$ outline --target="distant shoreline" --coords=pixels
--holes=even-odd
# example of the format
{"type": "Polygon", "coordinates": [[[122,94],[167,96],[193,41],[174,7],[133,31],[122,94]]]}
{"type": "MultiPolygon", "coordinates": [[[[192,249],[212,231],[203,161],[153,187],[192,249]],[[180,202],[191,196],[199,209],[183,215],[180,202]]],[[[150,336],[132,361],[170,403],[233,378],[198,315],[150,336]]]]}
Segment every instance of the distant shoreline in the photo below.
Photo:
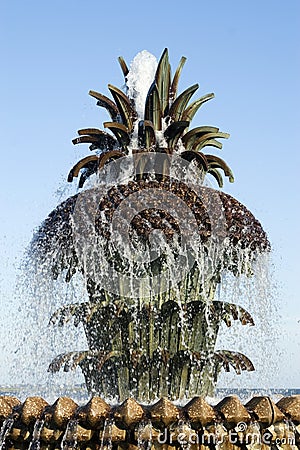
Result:
{"type": "MultiPolygon", "coordinates": [[[[56,386],[44,386],[22,385],[0,385],[0,396],[14,396],[23,402],[27,397],[34,396],[40,396],[47,400],[49,403],[53,402],[60,397],[70,397],[79,403],[87,402],[90,397],[84,384],[80,385],[68,386],[60,386],[59,390],[56,386]]],[[[208,403],[215,404],[225,397],[235,395],[240,398],[241,401],[245,403],[251,398],[255,396],[267,396],[272,398],[275,403],[283,397],[287,397],[296,395],[300,395],[300,388],[272,388],[268,389],[262,388],[217,388],[216,391],[215,396],[207,398],[208,403]]],[[[190,399],[185,399],[173,403],[185,405],[190,399]]],[[[115,399],[107,400],[111,404],[119,403],[115,399]]]]}

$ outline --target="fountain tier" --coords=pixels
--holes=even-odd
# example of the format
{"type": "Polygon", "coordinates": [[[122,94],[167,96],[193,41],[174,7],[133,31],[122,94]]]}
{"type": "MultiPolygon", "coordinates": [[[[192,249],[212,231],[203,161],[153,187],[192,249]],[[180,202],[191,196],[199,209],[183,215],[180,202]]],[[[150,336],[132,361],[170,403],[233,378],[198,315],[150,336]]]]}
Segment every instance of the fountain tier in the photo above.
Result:
{"type": "Polygon", "coordinates": [[[236,396],[225,398],[213,407],[200,397],[196,397],[184,406],[179,407],[165,398],[150,406],[141,405],[133,399],[128,399],[118,406],[111,407],[99,397],[94,397],[85,405],[79,406],[70,398],[60,398],[51,406],[43,398],[29,396],[23,404],[13,397],[0,397],[0,418],[1,422],[0,443],[2,449],[25,449],[34,447],[41,449],[74,448],[91,449],[149,449],[179,448],[218,449],[234,450],[238,448],[266,450],[274,448],[296,450],[300,443],[300,396],[282,398],[276,405],[270,397],[254,397],[244,406],[236,396]]]}

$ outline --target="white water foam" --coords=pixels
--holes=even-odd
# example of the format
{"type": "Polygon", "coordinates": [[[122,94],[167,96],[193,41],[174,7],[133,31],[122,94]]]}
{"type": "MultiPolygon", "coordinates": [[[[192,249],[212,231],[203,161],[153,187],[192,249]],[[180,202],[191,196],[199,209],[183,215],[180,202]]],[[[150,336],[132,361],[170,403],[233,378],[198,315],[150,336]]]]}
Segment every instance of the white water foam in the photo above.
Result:
{"type": "Polygon", "coordinates": [[[130,99],[134,100],[136,110],[138,115],[138,119],[143,120],[144,116],[144,111],[147,94],[152,83],[154,79],[158,63],[156,57],[150,53],[146,50],[143,50],[136,55],[131,63],[129,72],[127,76],[127,80],[126,85],[128,89],[127,94],[130,99]]]}

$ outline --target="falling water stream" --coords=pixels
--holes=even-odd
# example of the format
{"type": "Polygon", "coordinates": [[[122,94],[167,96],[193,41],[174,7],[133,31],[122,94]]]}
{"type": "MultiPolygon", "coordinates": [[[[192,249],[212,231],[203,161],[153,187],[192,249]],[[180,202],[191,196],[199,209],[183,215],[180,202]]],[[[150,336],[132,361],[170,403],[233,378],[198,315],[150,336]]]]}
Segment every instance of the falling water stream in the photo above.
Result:
{"type": "Polygon", "coordinates": [[[151,421],[147,422],[149,423],[142,422],[138,424],[137,431],[137,440],[138,448],[142,450],[150,450],[152,446],[153,435],[152,437],[153,429],[153,427],[151,421]]]}
{"type": "Polygon", "coordinates": [[[6,438],[10,432],[14,424],[14,418],[7,418],[3,423],[0,432],[0,448],[1,450],[5,447],[6,439],[6,438]]]}
{"type": "Polygon", "coordinates": [[[77,432],[78,420],[74,419],[71,419],[67,424],[61,443],[61,450],[72,450],[76,449],[77,445],[77,432]]]}
{"type": "Polygon", "coordinates": [[[45,422],[42,418],[41,420],[38,420],[35,422],[32,434],[32,438],[28,448],[28,450],[40,450],[41,443],[40,442],[40,438],[41,432],[45,422]]]}
{"type": "Polygon", "coordinates": [[[103,428],[101,433],[100,446],[100,450],[111,450],[112,448],[112,429],[114,424],[113,420],[109,418],[105,420],[103,428]]]}

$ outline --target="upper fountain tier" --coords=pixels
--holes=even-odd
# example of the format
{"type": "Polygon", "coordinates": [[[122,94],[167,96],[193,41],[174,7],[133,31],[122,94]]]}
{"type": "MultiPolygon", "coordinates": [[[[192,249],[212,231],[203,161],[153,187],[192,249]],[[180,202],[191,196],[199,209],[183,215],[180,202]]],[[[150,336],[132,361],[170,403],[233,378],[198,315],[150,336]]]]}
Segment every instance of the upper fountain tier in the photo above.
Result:
{"type": "Polygon", "coordinates": [[[234,178],[231,170],[221,158],[203,152],[208,147],[223,148],[218,139],[230,137],[227,133],[221,133],[217,127],[202,126],[189,130],[190,123],[198,109],[207,101],[213,98],[214,94],[210,93],[188,105],[191,97],[198,88],[197,83],[177,96],[178,81],[186,58],[182,57],[172,81],[167,49],[165,50],[158,64],[153,56],[144,51],[137,55],[129,70],[123,58],[118,58],[125,77],[127,95],[116,87],[108,85],[114,101],[94,91],[89,93],[97,99],[98,105],[106,108],[113,121],[103,123],[113,134],[94,128],[81,129],[73,144],[90,143],[90,149],[97,152],[79,161],[69,173],[69,182],[80,175],[79,184],[80,189],[88,179],[93,180],[88,189],[68,199],[55,209],[44,222],[35,237],[34,246],[38,254],[52,259],[53,274],[67,270],[66,278],[70,279],[77,269],[82,271],[74,243],[74,224],[78,227],[78,219],[83,223],[87,216],[81,213],[82,204],[87,201],[95,211],[88,218],[89,223],[84,225],[85,233],[90,233],[92,224],[93,232],[111,241],[115,216],[122,224],[121,215],[126,215],[122,207],[124,203],[131,208],[130,225],[131,229],[130,240],[149,241],[152,230],[162,230],[167,241],[181,235],[183,220],[191,226],[184,229],[184,235],[196,233],[194,246],[217,244],[222,247],[222,261],[220,269],[226,268],[237,274],[251,272],[251,262],[258,253],[269,251],[270,247],[266,234],[259,223],[248,209],[229,195],[202,185],[207,173],[215,178],[220,188],[223,184],[221,170],[231,183],[234,178]],[[148,191],[148,196],[142,195],[138,204],[136,198],[137,192],[144,193],[148,191]],[[99,189],[95,198],[95,186],[101,186],[101,196],[99,189]],[[180,209],[184,217],[181,221],[177,214],[180,209]]]}

